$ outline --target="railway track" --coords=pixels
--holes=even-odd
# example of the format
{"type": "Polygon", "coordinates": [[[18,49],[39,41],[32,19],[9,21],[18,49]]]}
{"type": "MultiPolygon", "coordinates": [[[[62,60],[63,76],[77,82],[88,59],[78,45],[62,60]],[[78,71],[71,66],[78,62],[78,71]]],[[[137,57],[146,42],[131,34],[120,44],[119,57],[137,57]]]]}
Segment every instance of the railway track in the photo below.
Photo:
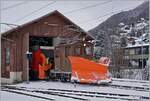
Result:
{"type": "Polygon", "coordinates": [[[138,87],[125,85],[119,85],[111,84],[113,85],[108,85],[113,88],[118,88],[127,90],[131,90],[140,91],[149,92],[149,88],[143,87],[138,87]]]}
{"type": "Polygon", "coordinates": [[[43,99],[46,100],[54,101],[55,99],[48,98],[46,97],[38,96],[33,94],[29,94],[16,91],[3,89],[2,91],[10,92],[13,93],[23,95],[32,97],[37,98],[43,99]]]}
{"type": "MultiPolygon", "coordinates": [[[[139,97],[139,98],[142,98],[142,99],[149,99],[149,97],[145,97],[145,96],[128,95],[128,94],[114,94],[115,93],[93,92],[93,91],[63,90],[63,89],[48,89],[48,90],[52,90],[53,91],[73,92],[73,93],[91,94],[91,96],[102,97],[103,96],[103,97],[109,98],[110,97],[110,98],[113,98],[113,96],[115,96],[114,99],[116,99],[115,97],[119,96],[119,97],[131,97],[131,96],[135,98],[139,97]],[[106,96],[109,96],[109,97],[106,96]],[[101,95],[102,95],[102,96],[101,95]],[[112,96],[112,97],[111,96],[112,96]]],[[[128,98],[119,98],[119,99],[127,99],[127,100],[133,100],[133,99],[128,99],[128,98]]]]}
{"type": "Polygon", "coordinates": [[[114,81],[127,82],[142,83],[145,83],[143,84],[147,83],[148,85],[149,81],[136,80],[132,80],[124,79],[113,79],[115,78],[111,79],[114,81]]]}
{"type": "MultiPolygon", "coordinates": [[[[134,86],[124,85],[110,84],[106,85],[91,85],[93,86],[106,87],[119,88],[119,89],[130,90],[140,91],[149,92],[149,88],[147,87],[134,86]]],[[[84,85],[88,85],[89,87],[89,84],[82,84],[84,85]]]]}
{"type": "Polygon", "coordinates": [[[56,99],[51,99],[46,97],[36,96],[38,95],[26,94],[30,92],[34,93],[33,92],[35,93],[39,93],[52,95],[57,96],[68,98],[77,99],[75,100],[80,100],[84,101],[84,100],[88,101],[88,99],[85,99],[81,97],[77,97],[68,95],[63,94],[65,93],[56,92],[58,93],[54,92],[50,91],[52,92],[49,91],[49,92],[37,90],[32,90],[31,88],[29,89],[25,88],[25,89],[17,87],[13,87],[3,86],[2,89],[2,91],[5,91],[19,94],[23,95],[30,96],[43,99],[50,100],[54,100],[56,99]],[[27,92],[27,93],[23,93],[26,92],[27,92]],[[23,91],[25,92],[22,92],[23,91]]]}
{"type": "Polygon", "coordinates": [[[115,99],[125,100],[132,101],[136,101],[140,99],[147,99],[147,100],[150,98],[143,96],[138,96],[125,94],[121,94],[107,93],[96,92],[86,91],[71,90],[57,89],[41,89],[39,90],[38,88],[34,88],[20,87],[10,87],[7,86],[3,87],[3,89],[12,90],[17,90],[21,91],[20,90],[24,91],[33,92],[45,94],[57,96],[61,96],[62,97],[75,99],[80,100],[89,100],[90,97],[91,98],[100,98],[115,99]],[[88,99],[82,98],[81,96],[87,97],[88,99]]]}
{"type": "Polygon", "coordinates": [[[135,81],[131,81],[131,80],[113,79],[113,81],[115,81],[118,82],[118,84],[113,84],[113,83],[111,84],[112,87],[117,87],[117,88],[126,88],[126,89],[132,89],[132,90],[136,90],[136,91],[145,91],[145,92],[149,92],[149,81],[137,81],[135,80],[135,81]],[[125,85],[125,84],[120,84],[121,83],[125,82],[128,83],[129,82],[130,84],[134,83],[140,86],[135,86],[135,85],[125,85]],[[120,84],[119,86],[118,84],[120,84]],[[121,82],[119,83],[119,82],[121,82]]]}

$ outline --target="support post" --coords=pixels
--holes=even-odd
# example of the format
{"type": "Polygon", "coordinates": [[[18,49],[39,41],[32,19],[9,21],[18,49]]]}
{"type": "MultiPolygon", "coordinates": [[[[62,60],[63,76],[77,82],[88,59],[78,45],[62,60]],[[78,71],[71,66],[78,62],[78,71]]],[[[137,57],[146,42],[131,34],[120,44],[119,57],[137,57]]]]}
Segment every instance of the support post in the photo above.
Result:
{"type": "Polygon", "coordinates": [[[32,53],[28,51],[26,53],[27,58],[27,62],[26,73],[26,79],[27,77],[26,83],[29,84],[29,61],[30,61],[32,57],[32,53]]]}

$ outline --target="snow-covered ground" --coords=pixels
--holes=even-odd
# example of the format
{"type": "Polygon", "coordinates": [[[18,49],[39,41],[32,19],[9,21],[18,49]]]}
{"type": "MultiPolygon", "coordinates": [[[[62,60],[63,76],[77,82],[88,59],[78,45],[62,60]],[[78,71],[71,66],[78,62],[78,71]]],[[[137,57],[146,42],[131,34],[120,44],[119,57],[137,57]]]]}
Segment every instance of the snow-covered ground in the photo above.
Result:
{"type": "Polygon", "coordinates": [[[28,96],[16,94],[15,93],[11,93],[3,91],[1,91],[1,100],[0,101],[43,101],[45,100],[41,100],[41,99],[28,96]]]}
{"type": "Polygon", "coordinates": [[[17,94],[13,92],[7,92],[7,90],[15,91],[16,92],[34,95],[52,99],[58,101],[77,101],[81,100],[100,101],[149,101],[148,96],[149,98],[149,93],[150,93],[148,89],[149,82],[147,81],[143,81],[123,79],[113,79],[113,80],[112,84],[107,86],[101,85],[96,85],[80,84],[76,84],[76,87],[74,84],[68,83],[56,82],[48,81],[42,81],[30,82],[29,84],[23,83],[11,85],[6,85],[9,87],[15,87],[20,89],[21,90],[15,89],[11,89],[5,88],[6,91],[1,91],[1,101],[16,101],[20,100],[27,101],[46,101],[46,99],[39,98],[35,97],[27,96],[28,95],[17,94]],[[137,89],[132,89],[132,87],[135,88],[137,89]],[[140,87],[140,91],[139,89],[140,87]],[[142,87],[142,91],[141,89],[142,87]]]}

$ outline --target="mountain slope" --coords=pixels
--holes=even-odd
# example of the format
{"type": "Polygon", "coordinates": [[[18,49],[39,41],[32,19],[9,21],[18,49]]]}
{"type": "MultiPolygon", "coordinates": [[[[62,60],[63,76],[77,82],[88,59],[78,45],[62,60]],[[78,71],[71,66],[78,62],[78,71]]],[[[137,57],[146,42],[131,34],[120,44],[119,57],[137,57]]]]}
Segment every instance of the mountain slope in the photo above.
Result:
{"type": "Polygon", "coordinates": [[[98,41],[96,46],[101,47],[100,50],[95,50],[97,51],[101,51],[100,56],[106,56],[110,53],[111,55],[111,51],[112,43],[116,41],[119,41],[120,39],[119,37],[120,35],[118,31],[118,25],[122,22],[126,25],[132,25],[132,24],[137,22],[140,18],[149,19],[149,1],[147,1],[143,3],[137,7],[131,10],[118,13],[110,17],[105,21],[89,31],[94,38],[98,41]],[[112,38],[113,36],[113,40],[112,38]]]}
{"type": "Polygon", "coordinates": [[[132,10],[121,12],[112,16],[102,23],[95,28],[91,29],[92,30],[88,31],[92,33],[93,31],[98,29],[106,31],[108,28],[113,28],[117,26],[119,26],[117,25],[121,22],[124,22],[126,24],[130,24],[136,21],[140,18],[143,17],[143,18],[148,19],[149,17],[149,2],[147,2],[149,1],[145,2],[134,9],[132,10]]]}

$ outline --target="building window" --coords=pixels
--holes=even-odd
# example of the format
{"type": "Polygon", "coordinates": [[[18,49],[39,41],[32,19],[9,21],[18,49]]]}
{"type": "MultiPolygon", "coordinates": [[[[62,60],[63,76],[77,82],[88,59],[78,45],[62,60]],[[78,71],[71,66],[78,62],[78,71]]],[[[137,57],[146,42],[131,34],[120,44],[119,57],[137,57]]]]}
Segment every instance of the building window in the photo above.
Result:
{"type": "Polygon", "coordinates": [[[92,48],[90,47],[86,47],[85,50],[86,55],[92,55],[92,48]]]}
{"type": "Polygon", "coordinates": [[[10,48],[6,48],[5,50],[6,54],[5,52],[6,56],[6,60],[4,61],[6,61],[6,65],[9,65],[10,63],[10,48]]]}
{"type": "Polygon", "coordinates": [[[59,48],[55,48],[55,56],[57,59],[60,55],[60,53],[59,48]]]}
{"type": "Polygon", "coordinates": [[[136,56],[137,55],[141,54],[141,48],[136,48],[135,51],[136,56]]]}
{"type": "Polygon", "coordinates": [[[70,47],[66,47],[65,50],[65,55],[66,57],[70,55],[70,47]]]}
{"type": "Polygon", "coordinates": [[[75,50],[75,54],[77,55],[81,55],[81,48],[80,47],[76,47],[75,50]]]}
{"type": "Polygon", "coordinates": [[[130,49],[130,55],[134,55],[135,54],[135,50],[134,49],[130,49]]]}
{"type": "Polygon", "coordinates": [[[137,60],[139,61],[139,68],[142,68],[142,59],[137,60]]]}
{"type": "Polygon", "coordinates": [[[125,66],[130,66],[128,65],[129,63],[129,59],[124,59],[123,64],[125,66]]]}
{"type": "Polygon", "coordinates": [[[147,48],[147,54],[149,54],[149,45],[147,48]]]}
{"type": "Polygon", "coordinates": [[[129,55],[129,50],[127,48],[125,51],[125,55],[129,55]]]}
{"type": "Polygon", "coordinates": [[[143,47],[143,54],[148,54],[149,50],[148,51],[148,47],[143,47]]]}

